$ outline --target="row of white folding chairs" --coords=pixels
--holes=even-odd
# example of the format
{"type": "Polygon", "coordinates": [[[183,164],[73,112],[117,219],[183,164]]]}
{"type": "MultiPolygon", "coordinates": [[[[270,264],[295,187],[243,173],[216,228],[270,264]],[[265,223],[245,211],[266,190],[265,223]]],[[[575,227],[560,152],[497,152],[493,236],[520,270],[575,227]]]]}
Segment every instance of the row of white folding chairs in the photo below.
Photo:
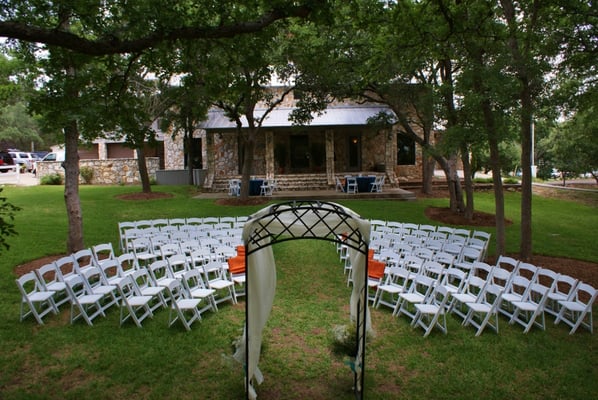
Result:
{"type": "Polygon", "coordinates": [[[374,219],[370,221],[372,231],[391,232],[395,232],[407,234],[412,234],[417,232],[421,235],[423,231],[428,233],[435,232],[443,233],[447,235],[458,235],[466,237],[479,237],[487,239],[490,239],[490,234],[484,231],[480,231],[476,230],[472,231],[464,228],[456,228],[445,226],[438,226],[427,224],[404,223],[396,221],[387,221],[374,219]]]}
{"type": "Polygon", "coordinates": [[[146,233],[146,235],[158,232],[191,231],[210,231],[224,229],[241,229],[248,218],[247,216],[239,216],[237,217],[206,217],[202,218],[198,217],[183,218],[128,221],[119,222],[118,227],[121,250],[124,250],[126,237],[125,232],[132,229],[137,229],[146,233]]]}
{"type": "MultiPolygon", "coordinates": [[[[476,335],[480,335],[487,323],[498,333],[498,313],[503,314],[508,318],[510,323],[518,323],[523,326],[525,334],[535,325],[545,330],[544,311],[555,316],[555,323],[564,322],[572,328],[570,334],[574,333],[578,327],[582,326],[593,332],[592,305],[598,293],[594,288],[569,276],[558,274],[551,270],[540,268],[502,256],[494,267],[477,261],[469,274],[457,268],[443,269],[443,275],[433,275],[438,272],[439,265],[433,266],[433,262],[426,262],[422,268],[414,270],[407,265],[389,267],[388,272],[378,285],[374,302],[377,307],[382,304],[392,307],[394,315],[405,314],[412,318],[412,325],[423,325],[422,319],[425,311],[438,310],[439,294],[433,287],[437,285],[445,286],[448,297],[444,304],[445,308],[463,319],[463,325],[471,324],[478,328],[476,335]],[[500,265],[505,263],[514,266],[510,271],[500,265]],[[417,303],[431,303],[421,310],[417,303]],[[391,296],[392,301],[384,300],[384,292],[391,296]],[[417,287],[423,287],[426,291],[416,291],[417,287]],[[414,311],[409,311],[408,305],[414,306],[414,311]],[[426,271],[437,269],[432,275],[426,271]],[[431,269],[426,264],[431,264],[431,269]]],[[[446,332],[445,316],[441,316],[444,323],[438,326],[446,332]]],[[[426,336],[434,326],[425,324],[426,336]]],[[[435,318],[437,326],[439,315],[427,315],[431,318],[435,318]]]]}
{"type": "MultiPolygon", "coordinates": [[[[121,313],[121,324],[128,318],[133,319],[138,326],[145,317],[153,315],[155,309],[170,303],[169,326],[179,318],[187,330],[192,321],[201,317],[201,313],[207,309],[217,310],[212,290],[206,287],[203,277],[198,269],[184,268],[178,279],[178,285],[172,280],[158,284],[152,270],[138,268],[132,255],[123,255],[118,258],[102,260],[101,266],[89,265],[82,271],[76,270],[63,275],[58,264],[54,262],[43,266],[36,270],[16,280],[22,294],[21,311],[21,320],[33,313],[38,323],[43,324],[42,318],[50,312],[57,313],[60,305],[67,302],[71,303],[71,323],[80,318],[84,319],[89,325],[93,325],[92,320],[101,315],[105,317],[105,311],[120,301],[121,313]],[[126,259],[129,265],[127,269],[122,268],[121,264],[126,259]],[[205,307],[199,309],[199,303],[204,299],[205,307]],[[168,297],[161,293],[164,289],[169,293],[168,297]]],[[[180,267],[180,260],[174,258],[154,263],[157,272],[159,265],[171,272],[180,267]]],[[[235,302],[234,287],[229,298],[235,302]]],[[[215,268],[211,266],[210,273],[214,274],[215,268]]],[[[222,286],[222,281],[213,284],[222,286]]],[[[221,262],[216,262],[215,266],[220,266],[221,262]]],[[[183,256],[183,264],[187,260],[183,256]]]]}
{"type": "Polygon", "coordinates": [[[437,251],[448,245],[453,244],[478,248],[482,253],[482,258],[484,258],[489,244],[487,239],[483,239],[476,237],[465,238],[464,236],[454,235],[446,235],[442,233],[436,232],[431,233],[430,236],[426,236],[406,235],[402,236],[395,233],[386,233],[378,232],[371,237],[370,247],[376,248],[385,247],[398,247],[404,246],[419,247],[425,247],[437,251]]]}
{"type": "Polygon", "coordinates": [[[187,225],[214,225],[220,223],[225,223],[231,226],[240,223],[244,223],[249,218],[246,216],[230,217],[221,216],[223,217],[200,217],[178,218],[167,219],[163,218],[155,219],[131,221],[125,221],[118,224],[128,226],[135,228],[141,228],[156,227],[160,228],[166,226],[172,226],[179,227],[187,225]]]}
{"type": "Polygon", "coordinates": [[[242,233],[242,228],[232,228],[225,224],[221,228],[211,227],[208,229],[194,229],[199,227],[187,226],[191,229],[176,230],[149,228],[139,229],[135,228],[127,229],[121,232],[120,236],[121,250],[126,251],[130,242],[134,239],[144,237],[163,236],[167,236],[173,240],[179,241],[191,239],[197,239],[210,237],[229,238],[234,238],[240,240],[242,233]]]}
{"type": "Polygon", "coordinates": [[[410,256],[414,256],[426,260],[435,260],[441,257],[443,265],[452,266],[457,266],[465,270],[470,269],[473,262],[481,261],[483,256],[482,250],[476,247],[466,246],[456,243],[448,243],[438,248],[432,248],[424,246],[414,247],[404,244],[400,244],[393,247],[382,247],[374,248],[374,258],[383,260],[388,259],[401,259],[410,256]]]}

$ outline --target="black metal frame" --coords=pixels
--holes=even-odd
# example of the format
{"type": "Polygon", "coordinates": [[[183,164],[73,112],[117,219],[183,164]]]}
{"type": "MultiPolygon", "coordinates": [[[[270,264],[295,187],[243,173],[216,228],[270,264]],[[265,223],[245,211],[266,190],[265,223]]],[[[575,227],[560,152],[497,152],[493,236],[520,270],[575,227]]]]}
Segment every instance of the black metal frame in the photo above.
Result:
{"type": "Polygon", "coordinates": [[[257,227],[245,241],[246,252],[245,257],[246,272],[245,303],[246,324],[245,335],[245,364],[246,398],[249,399],[248,387],[249,383],[249,303],[250,299],[249,286],[249,271],[248,256],[257,251],[274,244],[292,240],[305,239],[314,239],[330,241],[337,243],[341,242],[347,246],[363,254],[365,258],[364,283],[359,293],[359,299],[357,307],[356,336],[356,354],[361,354],[360,364],[361,374],[357,373],[356,368],[353,369],[354,375],[354,393],[356,399],[363,399],[365,363],[365,357],[367,309],[368,245],[358,229],[351,228],[347,221],[356,218],[348,213],[340,205],[328,202],[312,201],[289,201],[270,206],[268,213],[250,219],[245,223],[257,223],[257,227]],[[280,233],[274,234],[267,229],[274,220],[286,227],[280,233]],[[318,215],[318,219],[309,226],[301,217],[312,212],[318,215]],[[313,229],[323,223],[328,229],[328,234],[323,237],[315,233],[313,229]],[[306,229],[302,235],[295,235],[290,228],[296,224],[300,224],[306,229]],[[335,224],[329,224],[325,220],[331,213],[340,217],[340,221],[335,224]],[[296,217],[289,223],[284,223],[279,217],[290,213],[296,217]],[[343,227],[343,240],[339,239],[336,232],[343,227]],[[260,245],[262,239],[270,238],[269,244],[260,245]],[[254,247],[249,250],[250,242],[254,247]]]}

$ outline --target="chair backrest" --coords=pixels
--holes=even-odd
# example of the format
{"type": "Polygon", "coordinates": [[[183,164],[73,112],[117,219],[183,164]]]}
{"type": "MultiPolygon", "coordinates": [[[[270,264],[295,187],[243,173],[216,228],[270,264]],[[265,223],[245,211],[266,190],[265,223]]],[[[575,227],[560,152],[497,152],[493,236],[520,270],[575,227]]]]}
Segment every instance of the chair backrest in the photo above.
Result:
{"type": "Polygon", "coordinates": [[[57,282],[62,282],[62,275],[54,262],[45,264],[35,270],[35,272],[41,284],[45,287],[49,284],[57,282]]]}
{"type": "Polygon", "coordinates": [[[95,265],[95,261],[92,250],[90,248],[86,248],[78,251],[73,254],[73,258],[76,260],[76,270],[80,273],[87,268],[95,265]]]}
{"type": "Polygon", "coordinates": [[[118,259],[112,259],[107,259],[99,265],[99,269],[103,276],[104,282],[109,282],[113,279],[121,277],[124,275],[122,271],[118,259]]]}
{"type": "Polygon", "coordinates": [[[72,255],[68,255],[60,258],[54,262],[56,266],[59,269],[63,279],[67,279],[77,274],[78,274],[77,269],[77,263],[75,259],[74,259],[72,255]]]}
{"type": "Polygon", "coordinates": [[[583,282],[579,282],[579,283],[575,289],[572,300],[585,305],[585,311],[590,310],[598,294],[598,290],[588,284],[583,282]]]}
{"type": "Polygon", "coordinates": [[[418,273],[421,269],[424,261],[423,259],[417,256],[413,255],[408,255],[403,258],[402,266],[410,271],[414,273],[418,273]]]}
{"type": "Polygon", "coordinates": [[[162,280],[168,278],[172,278],[169,272],[168,262],[164,260],[158,260],[151,263],[148,268],[148,271],[155,285],[157,285],[162,280]]]}
{"type": "Polygon", "coordinates": [[[536,279],[536,276],[539,270],[539,268],[532,264],[531,263],[519,262],[517,266],[516,273],[518,275],[525,276],[528,280],[533,281],[536,279]]]}
{"type": "Polygon", "coordinates": [[[126,274],[128,270],[134,270],[138,268],[137,260],[136,259],[134,254],[132,253],[123,253],[117,257],[117,260],[120,267],[120,272],[121,272],[126,274]]]}
{"type": "Polygon", "coordinates": [[[21,276],[16,279],[17,285],[21,293],[25,297],[33,293],[46,290],[40,281],[37,275],[32,271],[31,271],[21,276]]]}
{"type": "Polygon", "coordinates": [[[500,255],[498,259],[497,258],[496,266],[510,271],[510,272],[514,272],[516,269],[519,262],[519,261],[511,257],[500,255]]]}
{"type": "Polygon", "coordinates": [[[96,265],[100,265],[103,260],[115,258],[115,255],[112,243],[108,242],[92,246],[92,251],[94,259],[96,265]]]}

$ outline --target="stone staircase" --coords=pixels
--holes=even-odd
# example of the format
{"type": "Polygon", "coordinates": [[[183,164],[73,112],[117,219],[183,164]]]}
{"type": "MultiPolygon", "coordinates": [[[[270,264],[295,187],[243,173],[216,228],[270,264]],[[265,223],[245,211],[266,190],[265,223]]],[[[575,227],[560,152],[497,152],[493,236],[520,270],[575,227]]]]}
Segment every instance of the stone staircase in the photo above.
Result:
{"type": "MultiPolygon", "coordinates": [[[[291,174],[279,175],[275,177],[278,187],[280,191],[316,191],[333,189],[335,186],[328,186],[327,177],[325,173],[320,174],[291,174]]],[[[212,185],[211,192],[226,192],[228,189],[228,182],[229,178],[215,178],[212,185]]],[[[261,175],[257,178],[263,178],[261,175]]],[[[240,176],[236,177],[240,179],[240,176]]]]}

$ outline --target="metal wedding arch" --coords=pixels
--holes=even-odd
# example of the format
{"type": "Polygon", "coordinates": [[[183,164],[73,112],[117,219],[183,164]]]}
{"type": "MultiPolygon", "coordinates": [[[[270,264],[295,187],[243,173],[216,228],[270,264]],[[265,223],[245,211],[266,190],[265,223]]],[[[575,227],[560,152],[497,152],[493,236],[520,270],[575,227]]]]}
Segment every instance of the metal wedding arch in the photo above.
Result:
{"type": "Polygon", "coordinates": [[[349,255],[353,270],[353,288],[350,300],[351,320],[355,322],[356,330],[356,356],[351,365],[354,375],[354,391],[356,399],[363,399],[363,394],[366,334],[371,327],[369,313],[367,307],[367,257],[369,245],[370,223],[349,209],[335,203],[308,201],[292,201],[269,206],[252,215],[244,225],[243,240],[246,247],[246,319],[244,332],[233,357],[244,366],[245,376],[246,398],[252,400],[257,398],[254,384],[260,384],[264,378],[258,367],[262,341],[262,333],[272,308],[276,286],[276,269],[272,248],[274,244],[297,239],[316,239],[337,242],[341,240],[349,249],[349,255]]]}

